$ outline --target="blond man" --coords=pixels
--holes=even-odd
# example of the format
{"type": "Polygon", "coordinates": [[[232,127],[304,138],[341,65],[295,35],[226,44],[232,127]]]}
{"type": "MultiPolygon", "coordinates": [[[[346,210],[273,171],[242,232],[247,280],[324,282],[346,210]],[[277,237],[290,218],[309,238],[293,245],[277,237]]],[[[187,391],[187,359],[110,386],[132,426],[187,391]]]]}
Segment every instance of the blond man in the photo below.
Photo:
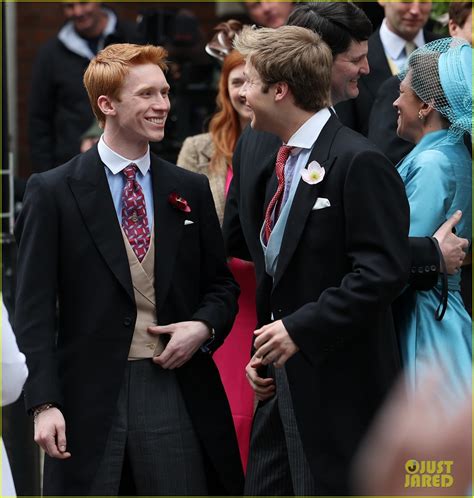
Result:
{"type": "Polygon", "coordinates": [[[27,409],[35,416],[35,440],[45,451],[44,495],[182,495],[237,494],[241,491],[242,473],[231,415],[216,368],[209,353],[217,348],[230,330],[237,308],[238,287],[227,269],[218,221],[206,177],[186,172],[150,153],[148,141],[161,141],[170,106],[164,50],[160,47],[119,44],[107,47],[92,60],[83,78],[93,110],[104,131],[98,145],[54,170],[30,177],[23,208],[15,228],[19,246],[16,330],[32,374],[25,388],[27,409]]]}
{"type": "Polygon", "coordinates": [[[390,162],[362,136],[343,126],[329,108],[332,62],[331,52],[316,33],[297,26],[287,26],[276,29],[244,30],[235,46],[246,58],[246,82],[240,92],[253,112],[252,127],[278,136],[283,144],[271,160],[276,169],[267,186],[264,222],[259,236],[264,255],[266,274],[260,281],[257,300],[260,318],[266,316],[265,324],[255,332],[255,354],[247,368],[248,378],[260,402],[255,415],[246,483],[246,495],[350,495],[349,468],[358,444],[399,370],[399,353],[389,305],[403,288],[408,278],[408,206],[403,185],[390,162]]]}

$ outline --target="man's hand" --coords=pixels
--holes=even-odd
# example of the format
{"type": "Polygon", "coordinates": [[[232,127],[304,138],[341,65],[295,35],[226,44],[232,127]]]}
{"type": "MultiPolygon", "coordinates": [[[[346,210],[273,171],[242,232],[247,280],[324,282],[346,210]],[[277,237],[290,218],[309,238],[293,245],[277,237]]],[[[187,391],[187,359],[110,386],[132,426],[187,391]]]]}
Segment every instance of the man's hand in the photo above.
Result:
{"type": "Polygon", "coordinates": [[[433,236],[438,242],[446,264],[448,274],[456,274],[464,260],[470,242],[466,239],[457,237],[452,231],[462,217],[462,212],[458,210],[439,228],[433,236]]]}
{"type": "Polygon", "coordinates": [[[262,365],[268,365],[272,363],[275,367],[280,368],[284,365],[289,358],[299,351],[298,346],[293,342],[281,320],[278,320],[259,329],[254,332],[256,339],[254,345],[256,350],[255,357],[262,359],[262,365]]]}
{"type": "Polygon", "coordinates": [[[262,366],[262,362],[261,358],[254,356],[246,367],[246,375],[250,385],[254,391],[258,401],[264,401],[274,396],[275,392],[275,383],[273,378],[262,378],[258,373],[258,368],[262,366]]]}
{"type": "Polygon", "coordinates": [[[67,441],[66,443],[65,422],[63,415],[59,409],[52,407],[38,414],[35,420],[34,440],[51,458],[66,459],[72,456],[70,453],[66,451],[67,441]]]}
{"type": "Polygon", "coordinates": [[[185,364],[211,335],[209,328],[204,322],[198,321],[188,321],[162,326],[153,326],[148,328],[148,332],[154,335],[169,334],[171,337],[163,352],[158,356],[153,357],[153,361],[165,369],[171,369],[178,368],[185,364]]]}

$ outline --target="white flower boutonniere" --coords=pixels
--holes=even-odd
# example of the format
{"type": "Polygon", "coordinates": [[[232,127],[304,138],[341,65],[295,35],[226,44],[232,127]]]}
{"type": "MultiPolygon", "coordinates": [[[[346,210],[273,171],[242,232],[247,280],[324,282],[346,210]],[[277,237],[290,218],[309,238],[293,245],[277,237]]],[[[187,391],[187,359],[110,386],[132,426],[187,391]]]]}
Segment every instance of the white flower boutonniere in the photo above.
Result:
{"type": "Polygon", "coordinates": [[[325,173],[325,169],[316,161],[312,161],[307,168],[303,169],[301,175],[303,180],[310,185],[314,185],[320,183],[324,179],[325,173]]]}

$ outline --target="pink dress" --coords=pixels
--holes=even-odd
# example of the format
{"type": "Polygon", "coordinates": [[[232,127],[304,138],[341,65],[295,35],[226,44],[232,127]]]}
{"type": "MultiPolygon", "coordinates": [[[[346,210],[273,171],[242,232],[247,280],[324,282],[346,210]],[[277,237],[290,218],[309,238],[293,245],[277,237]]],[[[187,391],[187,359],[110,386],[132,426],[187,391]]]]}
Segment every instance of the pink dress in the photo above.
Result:
{"type": "MultiPolygon", "coordinates": [[[[230,405],[239,445],[240,453],[244,470],[246,469],[249,449],[250,436],[254,407],[254,396],[245,374],[245,367],[250,359],[254,331],[257,322],[255,304],[256,282],[254,268],[252,263],[232,257],[229,261],[229,266],[241,289],[239,300],[239,311],[233,327],[225,342],[217,351],[213,357],[219,371],[230,405]]],[[[232,177],[232,171],[229,167],[226,182],[226,194],[232,177]]]]}

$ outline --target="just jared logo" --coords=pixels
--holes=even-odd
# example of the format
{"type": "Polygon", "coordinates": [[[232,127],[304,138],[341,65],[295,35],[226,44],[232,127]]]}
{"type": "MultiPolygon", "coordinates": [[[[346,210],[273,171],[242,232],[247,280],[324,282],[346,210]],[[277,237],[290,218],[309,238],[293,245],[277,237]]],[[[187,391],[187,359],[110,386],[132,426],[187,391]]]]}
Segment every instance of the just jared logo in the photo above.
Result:
{"type": "Polygon", "coordinates": [[[405,478],[405,488],[448,488],[452,486],[454,482],[454,479],[452,475],[452,469],[455,462],[448,460],[422,460],[418,461],[410,458],[405,464],[405,469],[406,473],[405,478]]]}

